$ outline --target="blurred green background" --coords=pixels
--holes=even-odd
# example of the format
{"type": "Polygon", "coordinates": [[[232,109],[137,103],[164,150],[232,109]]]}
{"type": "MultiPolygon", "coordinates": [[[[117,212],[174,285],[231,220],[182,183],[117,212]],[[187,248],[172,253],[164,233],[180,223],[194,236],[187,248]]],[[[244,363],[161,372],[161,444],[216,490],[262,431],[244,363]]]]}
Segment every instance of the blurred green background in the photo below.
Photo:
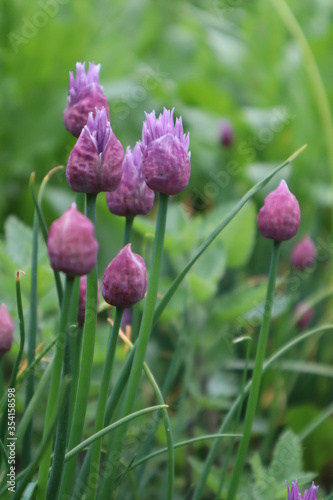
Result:
{"type": "MultiPolygon", "coordinates": [[[[68,73],[75,70],[76,61],[101,63],[100,81],[109,100],[112,128],[125,148],[140,139],[144,111],[175,107],[175,116],[183,115],[184,131],[190,131],[190,149],[192,153],[192,177],[186,192],[170,202],[164,267],[161,285],[162,293],[202,241],[221,220],[223,216],[248,189],[305,143],[309,147],[244,209],[193,271],[162,319],[160,336],[151,347],[151,364],[163,377],[163,363],[159,365],[154,346],[162,351],[172,351],[180,330],[192,339],[191,366],[182,367],[188,378],[195,366],[198,371],[197,387],[189,383],[188,392],[198,406],[210,410],[217,398],[233,398],[239,389],[230,380],[226,396],[221,388],[216,367],[231,355],[221,338],[237,331],[241,318],[262,302],[270,254],[269,242],[257,236],[256,215],[265,195],[284,177],[300,202],[302,221],[298,239],[308,233],[317,242],[319,238],[329,242],[327,256],[319,265],[316,274],[305,281],[297,292],[298,299],[330,284],[332,247],[329,240],[333,223],[333,162],[329,104],[333,99],[333,6],[331,0],[288,0],[301,29],[283,19],[271,0],[95,0],[41,0],[37,1],[2,0],[0,14],[1,47],[0,52],[0,195],[1,269],[4,285],[0,294],[15,312],[14,284],[9,280],[17,266],[29,268],[29,250],[18,241],[21,235],[28,246],[30,236],[12,215],[31,227],[34,209],[28,187],[30,173],[35,170],[37,186],[52,167],[65,164],[75,140],[64,128],[62,118],[68,91],[68,73]],[[220,121],[228,119],[234,130],[234,142],[229,148],[221,146],[220,121]],[[315,59],[321,78],[317,74],[294,33],[301,33],[315,59]],[[204,379],[207,399],[199,397],[204,379]],[[236,289],[235,295],[228,299],[229,292],[236,289]]],[[[101,246],[99,257],[100,273],[120,248],[123,221],[108,214],[104,194],[98,196],[97,231],[101,246]]],[[[53,176],[46,190],[43,205],[48,224],[63,212],[74,198],[62,172],[53,176]]],[[[331,386],[328,380],[310,380],[311,396],[306,382],[294,396],[294,402],[322,406],[330,402],[331,386]]],[[[153,217],[136,220],[137,246],[149,257],[149,240],[154,228],[153,217]]],[[[52,276],[47,268],[47,256],[41,251],[41,305],[52,312],[47,293],[52,285],[52,276]]],[[[329,456],[323,459],[319,452],[307,458],[306,467],[321,471],[328,488],[331,483],[326,471],[332,465],[329,456]]],[[[285,303],[275,314],[285,326],[294,298],[287,295],[285,303]]],[[[292,241],[283,245],[281,273],[287,275],[292,241]]],[[[332,363],[332,349],[327,341],[316,354],[325,363],[332,363]]],[[[326,306],[316,312],[315,320],[332,319],[326,306]]],[[[297,428],[296,409],[289,417],[289,424],[297,428]]],[[[333,436],[329,436],[329,449],[333,452],[333,436]]],[[[279,424],[286,420],[282,406],[279,424]]],[[[48,323],[44,312],[42,328],[48,323]]],[[[323,444],[328,435],[317,438],[323,444]]]]}

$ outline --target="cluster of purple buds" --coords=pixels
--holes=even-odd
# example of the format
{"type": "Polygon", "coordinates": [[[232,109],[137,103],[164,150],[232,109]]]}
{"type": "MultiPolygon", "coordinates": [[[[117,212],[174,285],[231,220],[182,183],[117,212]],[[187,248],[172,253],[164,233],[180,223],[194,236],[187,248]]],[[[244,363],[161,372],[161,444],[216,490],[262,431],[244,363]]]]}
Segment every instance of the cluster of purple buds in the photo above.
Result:
{"type": "Polygon", "coordinates": [[[157,119],[154,111],[148,115],[146,112],[146,120],[143,125],[142,134],[142,140],[140,144],[143,156],[142,161],[142,170],[144,179],[147,184],[152,190],[169,195],[174,195],[180,193],[188,185],[191,169],[189,147],[189,134],[184,134],[182,121],[181,117],[176,119],[175,124],[173,116],[174,109],[168,110],[164,108],[163,112],[157,119]]]}
{"type": "Polygon", "coordinates": [[[89,113],[88,120],[81,132],[76,144],[71,153],[68,162],[66,172],[66,177],[69,185],[74,191],[88,193],[97,193],[105,191],[112,191],[116,189],[120,182],[122,174],[122,165],[124,153],[123,148],[113,132],[108,118],[106,108],[96,111],[95,118],[93,113],[89,113]]]}
{"type": "Polygon", "coordinates": [[[99,77],[100,65],[90,64],[86,75],[85,70],[85,63],[76,63],[76,77],[71,71],[69,75],[69,90],[66,107],[63,116],[64,125],[69,132],[77,138],[80,134],[87,122],[89,113],[99,109],[105,108],[108,118],[109,114],[108,102],[102,88],[99,84],[99,77]]]}
{"type": "Polygon", "coordinates": [[[291,239],[298,231],[300,223],[300,208],[297,199],[289,190],[286,182],[282,180],[277,189],[276,189],[267,195],[264,201],[264,206],[260,209],[257,220],[259,229],[264,237],[278,241],[283,241],[291,239]]]}
{"type": "Polygon", "coordinates": [[[106,198],[108,207],[111,213],[120,216],[133,217],[140,214],[145,215],[150,212],[153,206],[155,197],[154,192],[147,185],[142,174],[142,155],[140,145],[137,143],[132,152],[130,147],[127,148],[123,163],[123,171],[120,183],[116,190],[106,193],[106,198]]]}
{"type": "Polygon", "coordinates": [[[89,274],[92,270],[96,263],[99,245],[94,235],[94,224],[84,215],[78,211],[74,202],[65,213],[51,224],[48,236],[47,245],[51,266],[54,270],[63,272],[69,276],[79,276],[89,274]]]}
{"type": "Polygon", "coordinates": [[[9,351],[12,345],[13,340],[14,328],[14,322],[5,305],[6,304],[2,304],[0,308],[0,356],[4,354],[9,351]]]}
{"type": "Polygon", "coordinates": [[[292,483],[291,490],[287,481],[288,493],[288,500],[317,500],[317,491],[319,487],[314,485],[314,481],[312,484],[309,490],[305,490],[305,491],[302,497],[299,487],[298,485],[297,480],[292,483]]]}
{"type": "Polygon", "coordinates": [[[103,276],[102,289],[102,294],[105,301],[109,304],[123,309],[132,307],[134,305],[144,297],[147,289],[147,276],[145,263],[141,256],[131,251],[131,244],[129,243],[123,248],[107,267],[103,276]]]}

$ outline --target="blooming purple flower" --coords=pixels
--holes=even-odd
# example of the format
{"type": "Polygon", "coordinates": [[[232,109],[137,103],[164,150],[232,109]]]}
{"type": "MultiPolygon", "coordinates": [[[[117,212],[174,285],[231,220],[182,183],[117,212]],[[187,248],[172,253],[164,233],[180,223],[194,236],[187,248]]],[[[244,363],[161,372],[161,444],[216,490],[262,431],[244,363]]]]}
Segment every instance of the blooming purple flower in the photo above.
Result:
{"type": "Polygon", "coordinates": [[[71,71],[69,75],[69,92],[66,107],[63,116],[64,125],[71,134],[78,137],[87,122],[89,113],[92,112],[95,114],[95,109],[105,108],[109,118],[109,113],[108,102],[102,88],[99,84],[99,73],[101,65],[96,65],[90,62],[87,75],[85,71],[85,63],[77,63],[76,64],[76,77],[71,71]]]}
{"type": "Polygon", "coordinates": [[[51,266],[55,271],[61,271],[70,276],[79,276],[89,274],[92,270],[96,263],[98,249],[99,245],[94,235],[94,224],[84,215],[78,211],[74,202],[65,213],[51,224],[47,241],[47,245],[51,266]]]}
{"type": "Polygon", "coordinates": [[[144,297],[147,289],[147,279],[145,263],[141,256],[131,251],[131,245],[130,243],[125,246],[111,262],[106,269],[103,277],[102,288],[102,294],[106,302],[111,305],[121,308],[130,308],[144,297]]]}
{"type": "Polygon", "coordinates": [[[292,253],[292,262],[293,266],[297,269],[303,270],[312,266],[316,259],[317,255],[316,247],[310,237],[306,236],[298,243],[295,246],[292,253]]]}
{"type": "Polygon", "coordinates": [[[282,180],[277,189],[268,194],[264,201],[264,206],[260,209],[257,220],[259,229],[264,237],[278,241],[288,240],[296,234],[299,228],[300,222],[300,208],[297,199],[289,190],[286,182],[282,180]]]}
{"type": "Polygon", "coordinates": [[[288,500],[317,500],[317,491],[319,487],[319,486],[316,487],[313,482],[309,490],[305,490],[305,491],[302,497],[297,481],[296,479],[296,481],[292,483],[291,489],[289,489],[289,485],[287,481],[288,493],[288,500]]]}
{"type": "Polygon", "coordinates": [[[171,111],[164,108],[163,112],[157,119],[154,111],[148,115],[146,112],[146,120],[143,125],[141,147],[143,155],[142,164],[142,169],[144,178],[148,186],[155,191],[170,195],[176,194],[180,192],[189,184],[191,165],[190,166],[189,140],[189,134],[184,134],[183,129],[182,118],[176,118],[175,124],[173,117],[174,107],[171,111]]]}
{"type": "MultiPolygon", "coordinates": [[[[85,275],[80,277],[79,299],[78,312],[78,323],[79,325],[83,325],[85,320],[86,306],[86,296],[87,280],[87,276],[85,275]]],[[[98,309],[100,300],[100,285],[98,281],[97,305],[97,309],[98,309]]]]}
{"type": "Polygon", "coordinates": [[[7,309],[5,305],[6,304],[2,304],[0,308],[0,355],[2,355],[9,351],[12,345],[13,340],[14,328],[14,322],[7,309]]]}
{"type": "Polygon", "coordinates": [[[142,173],[142,155],[140,145],[137,143],[132,152],[128,146],[123,163],[123,174],[119,185],[115,191],[106,193],[107,204],[111,213],[121,216],[132,217],[139,214],[145,215],[152,209],[154,202],[154,191],[149,188],[144,180],[142,173]]]}
{"type": "Polygon", "coordinates": [[[220,131],[219,129],[220,135],[220,141],[222,145],[226,147],[230,147],[233,144],[234,140],[234,131],[231,122],[228,120],[222,120],[219,125],[220,131]]]}
{"type": "Polygon", "coordinates": [[[87,123],[84,127],[69,157],[66,172],[66,177],[69,185],[75,191],[89,193],[98,193],[104,191],[112,191],[116,189],[120,182],[122,174],[122,163],[124,154],[123,147],[116,137],[111,128],[105,108],[98,110],[95,117],[90,112],[87,123]]]}

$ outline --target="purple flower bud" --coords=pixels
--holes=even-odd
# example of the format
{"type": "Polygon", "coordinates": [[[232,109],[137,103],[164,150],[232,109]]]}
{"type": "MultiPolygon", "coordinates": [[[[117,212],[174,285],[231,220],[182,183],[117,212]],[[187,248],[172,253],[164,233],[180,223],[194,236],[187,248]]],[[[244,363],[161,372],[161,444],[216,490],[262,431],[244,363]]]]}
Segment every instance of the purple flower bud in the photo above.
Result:
{"type": "Polygon", "coordinates": [[[84,127],[70,155],[67,166],[66,173],[66,177],[69,185],[75,191],[89,193],[98,193],[104,191],[112,191],[116,189],[120,182],[122,174],[122,164],[124,153],[123,148],[113,132],[110,125],[105,108],[101,110],[97,111],[95,117],[90,112],[87,124],[84,127]]]}
{"type": "Polygon", "coordinates": [[[259,229],[264,237],[278,241],[284,241],[293,237],[298,231],[300,223],[300,208],[297,199],[289,190],[286,182],[282,180],[277,189],[268,194],[264,201],[264,206],[260,209],[257,220],[259,229]]]}
{"type": "Polygon", "coordinates": [[[0,355],[2,355],[9,351],[12,345],[13,340],[14,328],[14,322],[12,318],[6,308],[5,304],[2,304],[0,308],[0,355]]]}
{"type": "Polygon", "coordinates": [[[310,237],[306,236],[297,244],[295,246],[292,253],[292,263],[294,267],[298,269],[303,270],[312,266],[316,259],[317,255],[316,247],[310,237]]]}
{"type": "Polygon", "coordinates": [[[48,252],[52,268],[57,271],[61,271],[70,276],[79,276],[89,274],[92,270],[96,263],[98,250],[99,245],[94,236],[94,224],[84,215],[78,211],[74,202],[65,213],[58,219],[54,221],[50,227],[47,243],[48,252]]]}
{"type": "Polygon", "coordinates": [[[107,204],[111,213],[121,216],[133,217],[140,214],[145,215],[152,209],[154,202],[154,191],[149,188],[145,182],[142,173],[142,155],[140,146],[137,142],[132,154],[130,147],[127,148],[123,164],[123,174],[119,185],[115,191],[106,193],[107,204]]]}
{"type": "Polygon", "coordinates": [[[220,141],[222,145],[228,148],[229,147],[233,144],[234,140],[234,131],[231,122],[227,120],[222,120],[220,123],[219,127],[220,137],[220,141]]]}
{"type": "Polygon", "coordinates": [[[314,309],[311,307],[305,302],[301,302],[299,303],[298,303],[294,310],[293,317],[298,318],[297,321],[297,327],[301,330],[306,329],[309,325],[311,322],[314,315],[314,309]]]}
{"type": "Polygon", "coordinates": [[[184,134],[183,129],[182,118],[176,118],[175,125],[173,117],[174,107],[171,111],[164,108],[163,113],[156,119],[154,110],[151,114],[146,114],[146,120],[143,125],[141,147],[143,153],[142,168],[144,178],[148,186],[155,191],[170,195],[176,194],[180,192],[189,184],[191,165],[190,166],[189,140],[189,134],[184,134]]]}
{"type": "Polygon", "coordinates": [[[69,94],[67,100],[67,104],[63,116],[64,125],[69,132],[77,138],[80,134],[87,122],[89,113],[92,112],[95,114],[95,110],[105,108],[109,118],[109,113],[108,102],[102,88],[99,84],[99,72],[101,66],[90,63],[87,74],[85,72],[85,63],[76,63],[76,78],[71,71],[69,77],[69,94]]]}
{"type": "Polygon", "coordinates": [[[317,500],[317,491],[319,487],[319,486],[316,487],[313,482],[309,490],[305,490],[305,491],[302,497],[297,481],[296,479],[296,481],[292,483],[291,490],[289,489],[289,485],[287,481],[288,493],[288,500],[317,500]]]}
{"type": "Polygon", "coordinates": [[[147,289],[147,279],[145,263],[141,256],[131,251],[131,244],[127,244],[110,263],[106,269],[103,277],[102,290],[102,294],[106,302],[111,305],[121,308],[129,308],[135,304],[143,298],[147,289]]]}
{"type": "MultiPolygon", "coordinates": [[[[78,323],[79,325],[83,325],[85,320],[86,306],[86,296],[87,280],[87,276],[85,275],[80,277],[79,301],[78,310],[78,323]]],[[[97,305],[97,309],[98,309],[100,300],[100,285],[98,281],[97,305]]]]}

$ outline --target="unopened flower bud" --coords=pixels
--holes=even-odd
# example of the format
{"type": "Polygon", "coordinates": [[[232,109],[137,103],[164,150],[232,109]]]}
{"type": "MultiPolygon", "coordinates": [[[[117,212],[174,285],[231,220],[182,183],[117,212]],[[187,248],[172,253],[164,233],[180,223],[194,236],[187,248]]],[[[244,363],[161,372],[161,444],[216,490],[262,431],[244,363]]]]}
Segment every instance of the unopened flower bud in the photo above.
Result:
{"type": "Polygon", "coordinates": [[[145,263],[141,256],[131,251],[131,244],[127,244],[110,263],[106,269],[103,277],[102,290],[102,294],[106,302],[111,305],[121,308],[129,308],[135,304],[143,298],[147,289],[147,279],[145,263]]]}
{"type": "Polygon", "coordinates": [[[299,228],[300,222],[300,208],[297,199],[289,190],[286,182],[282,180],[277,189],[268,194],[264,201],[264,206],[260,209],[257,220],[259,229],[264,237],[278,241],[283,241],[288,240],[296,234],[299,228]]]}
{"type": "Polygon", "coordinates": [[[221,144],[225,147],[229,147],[233,144],[234,140],[234,131],[231,122],[227,120],[222,120],[219,125],[219,130],[220,140],[221,144]]]}
{"type": "Polygon", "coordinates": [[[142,169],[144,178],[148,186],[155,191],[170,195],[174,195],[182,191],[188,185],[191,169],[189,147],[189,134],[184,134],[183,129],[182,118],[177,118],[174,124],[173,113],[175,109],[169,110],[164,108],[163,112],[157,119],[154,111],[148,115],[146,112],[146,120],[143,125],[141,147],[143,155],[142,164],[142,169]]]}
{"type": "Polygon", "coordinates": [[[122,174],[122,165],[124,153],[122,145],[118,140],[112,130],[108,120],[106,110],[104,109],[97,111],[95,117],[90,112],[87,123],[84,127],[70,155],[67,166],[66,172],[66,176],[68,183],[73,190],[79,192],[92,193],[96,193],[115,190],[118,186],[120,182],[122,174]]]}
{"type": "Polygon", "coordinates": [[[0,308],[0,355],[2,355],[9,351],[12,345],[13,340],[14,328],[14,322],[12,318],[6,308],[5,304],[2,304],[0,308]]]}
{"type": "Polygon", "coordinates": [[[297,244],[295,246],[292,253],[292,262],[293,266],[297,269],[303,270],[312,266],[316,259],[317,255],[316,247],[310,237],[306,236],[297,244]]]}
{"type": "Polygon", "coordinates": [[[66,107],[63,116],[64,125],[69,132],[77,138],[80,134],[87,122],[89,113],[92,111],[95,115],[96,109],[105,108],[109,118],[109,113],[108,102],[102,88],[99,84],[99,78],[100,64],[96,65],[90,62],[87,74],[85,72],[85,63],[78,63],[76,65],[76,77],[71,71],[69,78],[69,92],[66,107]]]}
{"type": "Polygon", "coordinates": [[[314,309],[311,307],[305,302],[301,302],[299,303],[298,303],[294,310],[293,316],[294,316],[297,321],[297,327],[301,330],[306,329],[309,325],[311,322],[314,315],[314,309]]]}
{"type": "Polygon", "coordinates": [[[123,163],[123,171],[121,180],[119,185],[115,191],[106,193],[106,198],[108,207],[111,213],[121,216],[132,217],[140,214],[145,215],[152,209],[155,196],[154,191],[149,188],[143,178],[142,171],[142,155],[140,145],[136,144],[132,153],[130,147],[127,148],[123,163]]]}
{"type": "MultiPolygon", "coordinates": [[[[83,325],[85,320],[86,304],[86,298],[87,280],[87,276],[85,275],[80,277],[79,299],[78,310],[78,323],[79,325],[83,325]]],[[[97,303],[97,308],[98,310],[100,299],[100,285],[98,281],[97,303]]]]}
{"type": "Polygon", "coordinates": [[[47,243],[48,252],[52,268],[57,271],[61,271],[70,276],[79,276],[89,274],[92,270],[96,263],[98,250],[99,245],[94,236],[94,224],[84,215],[78,211],[74,202],[65,213],[58,219],[54,221],[50,227],[47,243]]]}

